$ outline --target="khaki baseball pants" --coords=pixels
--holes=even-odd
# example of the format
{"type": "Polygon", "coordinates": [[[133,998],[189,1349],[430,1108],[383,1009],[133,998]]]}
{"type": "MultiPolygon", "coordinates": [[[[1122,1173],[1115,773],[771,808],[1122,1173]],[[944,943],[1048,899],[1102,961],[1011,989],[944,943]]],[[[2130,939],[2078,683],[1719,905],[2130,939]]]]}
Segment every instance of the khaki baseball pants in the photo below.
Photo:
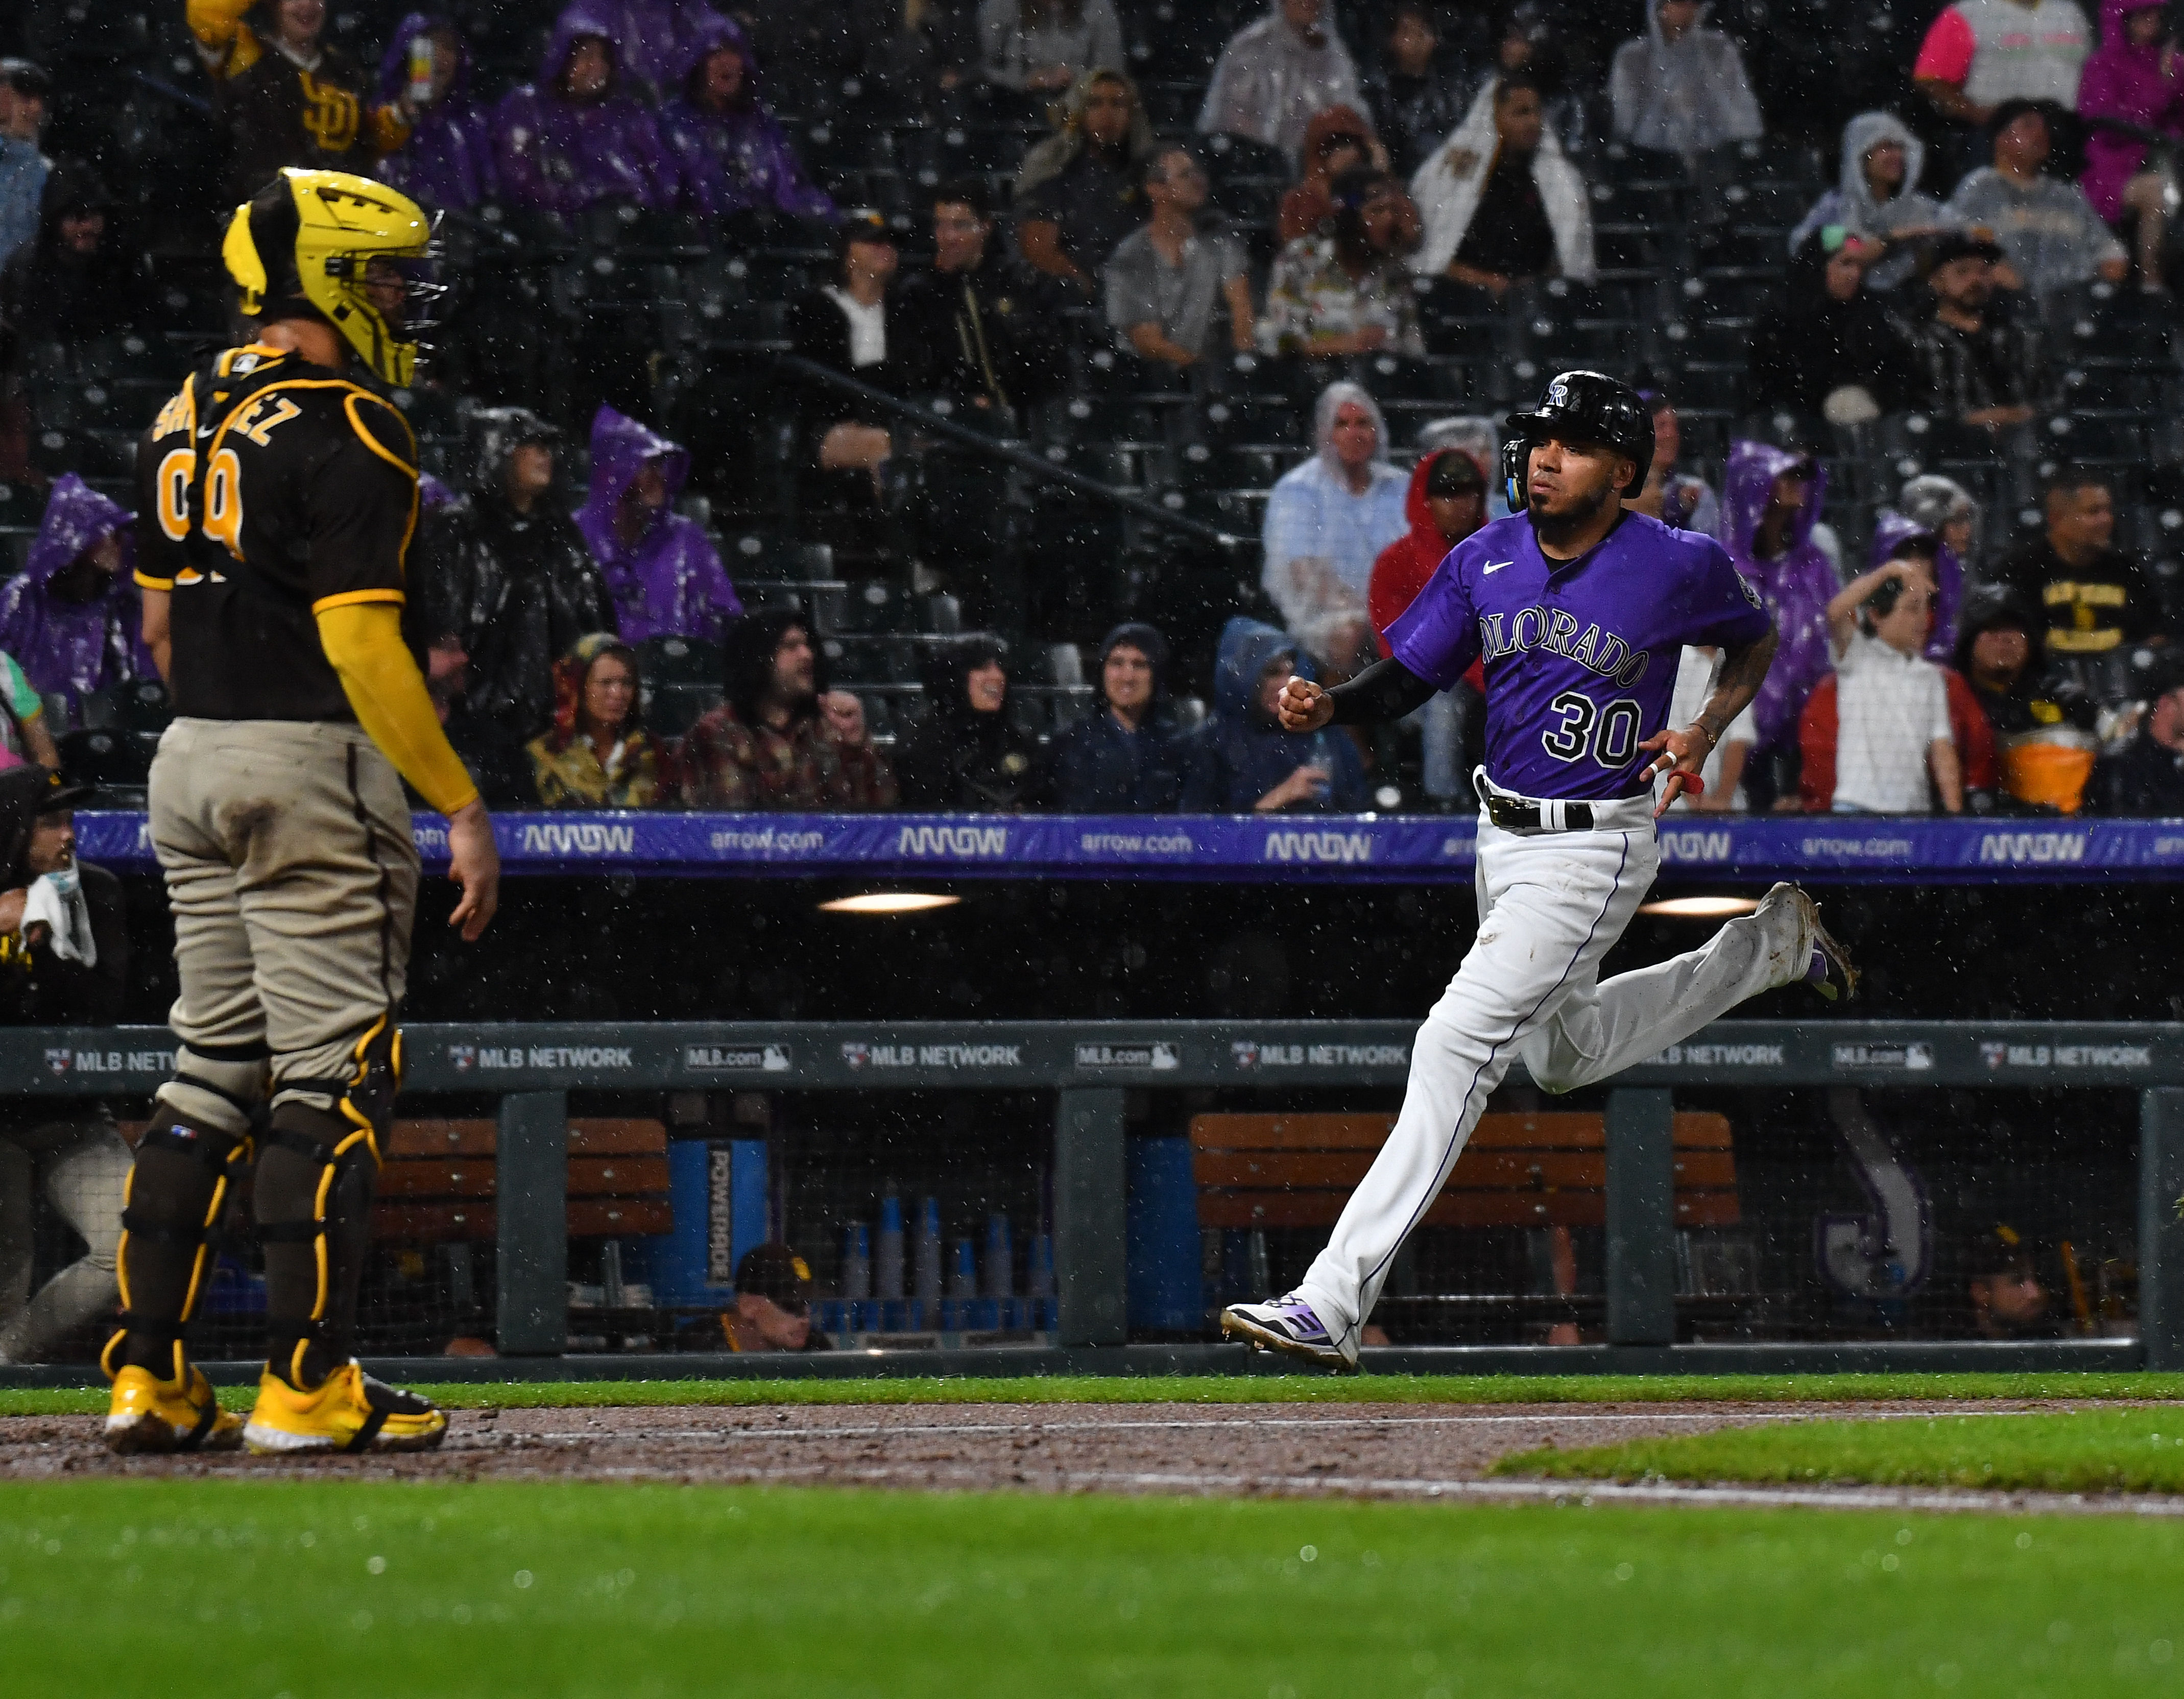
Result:
{"type": "MultiPolygon", "coordinates": [[[[269,721],[220,721],[183,718],[164,732],[150,775],[150,829],[173,911],[181,991],[170,1020],[185,1050],[182,1072],[232,1087],[256,1083],[248,1074],[270,1061],[271,1103],[293,1099],[329,1109],[334,1097],[308,1084],[346,1078],[355,1066],[352,1049],[370,1027],[396,1008],[404,993],[420,868],[407,803],[398,775],[357,725],[269,721]]],[[[213,1093],[176,1079],[159,1094],[177,1111],[242,1133],[231,1093],[213,1093]]]]}

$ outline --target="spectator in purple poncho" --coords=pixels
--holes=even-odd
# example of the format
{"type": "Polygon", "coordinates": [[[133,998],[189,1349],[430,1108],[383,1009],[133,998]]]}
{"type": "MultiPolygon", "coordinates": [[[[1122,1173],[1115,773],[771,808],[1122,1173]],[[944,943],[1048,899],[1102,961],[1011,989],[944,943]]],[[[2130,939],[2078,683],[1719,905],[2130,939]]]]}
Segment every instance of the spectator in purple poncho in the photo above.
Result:
{"type": "Polygon", "coordinates": [[[1953,665],[1959,609],[1964,596],[1964,576],[1962,562],[1937,532],[1915,520],[1890,509],[1883,509],[1877,517],[1870,544],[1869,563],[1874,568],[1897,558],[1917,558],[1936,585],[1930,633],[1922,652],[1925,658],[1943,665],[1953,665]]]}
{"type": "Polygon", "coordinates": [[[654,636],[673,635],[717,643],[727,623],[739,616],[743,610],[725,568],[702,526],[672,510],[689,473],[689,455],[681,446],[604,404],[594,416],[590,437],[591,478],[587,501],[575,519],[615,598],[620,637],[633,646],[654,636]]]}
{"type": "Polygon", "coordinates": [[[777,212],[791,218],[832,220],[837,216],[833,201],[809,181],[788,138],[764,99],[758,65],[739,27],[717,16],[699,28],[682,58],[673,97],[660,115],[662,134],[681,173],[686,203],[711,220],[755,211],[777,212]]]}
{"type": "Polygon", "coordinates": [[[664,209],[674,202],[677,174],[651,111],[624,90],[619,47],[608,10],[581,3],[564,9],[553,29],[536,83],[517,88],[504,97],[493,114],[494,157],[503,198],[519,206],[568,217],[598,202],[616,202],[664,209]]]}
{"type": "Polygon", "coordinates": [[[84,695],[136,678],[154,677],[151,657],[140,639],[140,603],[131,582],[131,514],[70,472],[56,479],[24,571],[0,589],[0,651],[13,655],[38,693],[66,696],[73,715],[84,695]]]}
{"type": "Polygon", "coordinates": [[[1761,593],[1780,633],[1779,649],[1752,707],[1758,737],[1753,750],[1755,763],[1776,749],[1796,744],[1799,716],[1814,688],[1830,670],[1826,608],[1840,586],[1833,567],[1811,535],[1821,511],[1825,472],[1810,459],[1762,442],[1735,442],[1727,465],[1721,507],[1721,540],[1739,570],[1761,593]]]}
{"type": "Polygon", "coordinates": [[[380,64],[377,97],[383,104],[400,103],[411,120],[408,141],[381,158],[375,175],[430,208],[465,212],[498,195],[491,120],[486,108],[470,94],[471,60],[467,47],[451,21],[438,14],[413,11],[397,26],[380,64]]]}
{"type": "MultiPolygon", "coordinates": [[[[2083,68],[2076,109],[2081,120],[2110,118],[2174,137],[2184,136],[2184,56],[2170,36],[2164,0],[2102,0],[2101,47],[2083,68]]],[[[2160,262],[2171,179],[2164,169],[2149,167],[2145,141],[2087,124],[2081,187],[2101,217],[2119,226],[2129,211],[2138,213],[2137,258],[2142,285],[2152,289],[2164,282],[2160,262]]]]}

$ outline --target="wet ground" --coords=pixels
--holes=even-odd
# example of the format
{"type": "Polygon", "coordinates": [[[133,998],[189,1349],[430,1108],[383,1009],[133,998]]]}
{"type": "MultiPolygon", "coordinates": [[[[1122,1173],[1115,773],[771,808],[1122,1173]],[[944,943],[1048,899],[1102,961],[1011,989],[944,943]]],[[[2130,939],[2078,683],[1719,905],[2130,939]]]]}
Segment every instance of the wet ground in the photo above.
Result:
{"type": "Polygon", "coordinates": [[[1567,1449],[1737,1425],[1845,1417],[1981,1415],[2070,1407],[2060,1404],[1982,1401],[1965,1404],[1649,1404],[1623,1406],[1209,1405],[1162,1404],[667,1407],[453,1412],[447,1441],[430,1454],[298,1460],[231,1455],[121,1459],[103,1450],[97,1417],[0,1418],[0,1481],[91,1476],[343,1473],[369,1478],[664,1480],[688,1483],[870,1485],[907,1489],[1463,1499],[1805,1503],[1947,1508],[2105,1509],[2184,1515],[2184,1501],[1895,1489],[1622,1486],[1486,1479],[1497,1458],[1548,1445],[1567,1449]]]}

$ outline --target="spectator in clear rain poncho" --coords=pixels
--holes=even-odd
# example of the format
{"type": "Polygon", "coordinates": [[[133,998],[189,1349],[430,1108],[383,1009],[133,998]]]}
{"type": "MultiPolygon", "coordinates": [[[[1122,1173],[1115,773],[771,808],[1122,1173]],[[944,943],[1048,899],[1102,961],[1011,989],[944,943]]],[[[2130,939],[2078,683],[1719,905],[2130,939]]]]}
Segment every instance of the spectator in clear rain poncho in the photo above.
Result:
{"type": "Polygon", "coordinates": [[[623,639],[634,646],[655,636],[676,635],[715,643],[743,609],[711,540],[697,522],[673,510],[689,473],[690,457],[681,446],[605,405],[595,415],[590,436],[591,482],[576,524],[599,565],[616,603],[617,628],[623,639]]]}
{"type": "Polygon", "coordinates": [[[1928,473],[1908,479],[1901,488],[1895,504],[1897,510],[1926,529],[1934,532],[1966,571],[1976,576],[1981,561],[1980,505],[1963,486],[1946,476],[1928,473]]]}
{"type": "Polygon", "coordinates": [[[1240,30],[1227,43],[1216,65],[1197,119],[1197,129],[1206,134],[1234,134],[1278,148],[1296,159],[1312,115],[1334,105],[1364,106],[1358,74],[1348,50],[1332,28],[1325,0],[1276,0],[1268,16],[1240,30]]]}
{"type": "Polygon", "coordinates": [[[504,198],[521,208],[569,217],[597,203],[620,203],[650,209],[673,204],[677,174],[651,110],[627,91],[615,26],[605,9],[578,3],[562,11],[551,32],[535,83],[518,87],[503,97],[493,114],[496,167],[504,198]]]}
{"type": "Polygon", "coordinates": [[[457,637],[469,662],[462,705],[472,724],[508,744],[521,744],[544,728],[554,710],[551,667],[583,635],[616,630],[619,618],[604,577],[564,504],[556,474],[560,431],[526,409],[487,409],[473,417],[476,448],[469,501],[424,522],[419,540],[420,578],[447,607],[446,628],[457,637]]]}
{"type": "Polygon", "coordinates": [[[469,49],[452,21],[444,15],[419,11],[410,14],[398,25],[381,60],[376,95],[383,104],[406,101],[412,115],[406,141],[381,159],[375,175],[429,208],[464,213],[497,196],[490,114],[471,93],[471,61],[469,49]]]}
{"type": "Polygon", "coordinates": [[[73,716],[85,695],[154,674],[152,659],[140,636],[141,607],[131,575],[133,561],[129,530],[133,515],[70,472],[55,481],[24,571],[0,588],[0,650],[12,655],[37,692],[65,697],[73,716]]]}
{"type": "Polygon", "coordinates": [[[1264,521],[1262,583],[1290,633],[1324,665],[1346,677],[1374,657],[1378,649],[1368,610],[1370,576],[1380,551],[1407,532],[1407,478],[1384,459],[1385,424],[1372,396],[1355,383],[1339,382],[1327,386],[1315,408],[1313,456],[1281,477],[1270,496],[1264,521]]]}
{"type": "Polygon", "coordinates": [[[791,142],[766,102],[759,66],[744,34],[733,22],[716,16],[695,27],[682,51],[672,83],[673,97],[660,113],[660,131],[677,163],[687,204],[712,220],[756,210],[776,212],[793,219],[831,220],[838,214],[832,198],[811,181],[791,142]]]}
{"type": "Polygon", "coordinates": [[[1752,706],[1756,728],[1755,761],[1796,741],[1799,716],[1814,688],[1830,671],[1827,607],[1840,585],[1835,570],[1812,536],[1820,514],[1826,479],[1825,470],[1807,457],[1762,442],[1745,440],[1733,443],[1725,473],[1719,539],[1746,579],[1762,594],[1779,632],[1779,648],[1752,706]]]}
{"type": "Polygon", "coordinates": [[[1124,64],[1124,43],[1112,0],[983,0],[978,10],[982,70],[986,81],[999,87],[1030,94],[1060,92],[1091,69],[1124,64]]]}
{"type": "Polygon", "coordinates": [[[1628,145],[1689,156],[1704,153],[1724,143],[1753,139],[1763,134],[1763,123],[1736,45],[1726,34],[1704,26],[1712,8],[1696,0],[1646,0],[1646,34],[1624,42],[1616,52],[1611,67],[1608,88],[1613,136],[1628,145]]]}
{"type": "Polygon", "coordinates": [[[1969,230],[1989,231],[2007,262],[1997,270],[1996,281],[2006,288],[2021,288],[2038,300],[2098,277],[2121,282],[2129,271],[2126,250],[2077,184],[2047,173],[2053,139],[2048,115],[2034,102],[2005,102],[1994,114],[1992,164],[1968,174],[1953,192],[1947,208],[1952,221],[1969,230]]]}
{"type": "Polygon", "coordinates": [[[1793,256],[1826,226],[1836,226],[1873,244],[1877,257],[1866,272],[1864,287],[1875,291],[1892,290],[1910,277],[1917,265],[1916,241],[1953,223],[1941,201],[1920,189],[1926,151],[1925,143],[1892,113],[1875,111],[1859,114],[1847,123],[1841,137],[1838,183],[1819,198],[1791,234],[1788,245],[1793,256]]]}
{"type": "Polygon", "coordinates": [[[1513,283],[1552,272],[1585,283],[1596,276],[1593,230],[1586,183],[1545,123],[1540,89],[1528,75],[1513,72],[1481,88],[1462,125],[1412,177],[1410,192],[1422,219],[1423,239],[1408,262],[1414,273],[1446,276],[1500,296],[1513,283]]]}

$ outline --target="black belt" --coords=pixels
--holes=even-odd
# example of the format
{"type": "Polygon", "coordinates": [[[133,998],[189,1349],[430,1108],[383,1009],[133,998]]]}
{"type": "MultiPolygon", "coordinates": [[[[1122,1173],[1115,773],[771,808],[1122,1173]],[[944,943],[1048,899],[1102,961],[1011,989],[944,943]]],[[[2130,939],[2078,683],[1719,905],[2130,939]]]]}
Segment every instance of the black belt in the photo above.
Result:
{"type": "Polygon", "coordinates": [[[1564,822],[1559,828],[1545,825],[1540,808],[1536,802],[1511,798],[1488,792],[1483,800],[1490,822],[1500,829],[1511,832],[1553,830],[1586,831],[1593,829],[1593,811],[1589,803],[1567,802],[1561,806],[1564,822]]]}

